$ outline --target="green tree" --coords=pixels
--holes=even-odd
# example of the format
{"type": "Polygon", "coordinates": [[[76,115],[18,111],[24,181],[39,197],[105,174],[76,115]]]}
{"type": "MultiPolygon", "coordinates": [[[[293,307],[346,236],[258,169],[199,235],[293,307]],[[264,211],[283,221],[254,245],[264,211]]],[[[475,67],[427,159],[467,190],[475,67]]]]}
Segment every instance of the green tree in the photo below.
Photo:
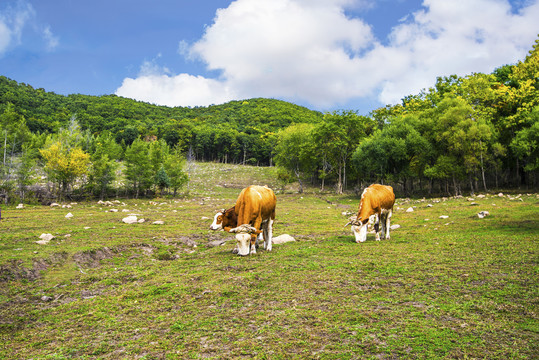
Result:
{"type": "Polygon", "coordinates": [[[171,151],[170,151],[168,156],[165,160],[164,166],[167,174],[168,174],[170,181],[169,187],[173,190],[173,196],[175,197],[178,189],[182,188],[188,181],[188,175],[185,170],[186,162],[185,158],[181,152],[181,146],[178,146],[171,151]]]}
{"type": "Polygon", "coordinates": [[[140,139],[135,139],[131,145],[126,149],[125,154],[126,172],[125,176],[127,180],[132,187],[136,198],[138,197],[152,186],[153,181],[152,172],[152,164],[150,163],[149,152],[149,144],[140,139]]]}
{"type": "Polygon", "coordinates": [[[39,151],[45,162],[45,170],[50,180],[58,184],[61,196],[66,196],[69,188],[78,178],[87,173],[90,160],[90,155],[82,149],[83,141],[84,137],[76,120],[73,116],[68,127],[60,130],[59,134],[48,136],[44,148],[39,151]]]}
{"type": "Polygon", "coordinates": [[[120,146],[114,140],[111,135],[107,133],[93,138],[91,146],[91,166],[89,170],[88,183],[89,190],[99,197],[101,200],[104,199],[113,182],[116,180],[116,172],[119,167],[119,163],[116,161],[120,158],[122,150],[120,146]]]}
{"type": "Polygon", "coordinates": [[[278,166],[286,170],[289,174],[293,174],[300,185],[299,192],[303,194],[303,184],[302,177],[313,172],[316,166],[315,149],[315,145],[312,137],[312,133],[314,126],[310,124],[296,124],[288,127],[277,134],[277,143],[275,151],[275,161],[278,166]]]}
{"type": "Polygon", "coordinates": [[[167,173],[163,164],[162,163],[159,169],[155,174],[154,182],[161,193],[162,196],[164,191],[164,190],[170,187],[171,185],[171,181],[167,173]]]}
{"type": "Polygon", "coordinates": [[[336,112],[325,114],[322,122],[316,125],[315,129],[313,129],[313,136],[316,147],[320,153],[323,161],[329,163],[331,168],[335,169],[337,177],[336,192],[341,194],[346,187],[347,175],[347,170],[350,166],[349,161],[353,153],[362,139],[372,132],[375,126],[375,121],[367,117],[357,115],[357,113],[350,111],[336,112]]]}

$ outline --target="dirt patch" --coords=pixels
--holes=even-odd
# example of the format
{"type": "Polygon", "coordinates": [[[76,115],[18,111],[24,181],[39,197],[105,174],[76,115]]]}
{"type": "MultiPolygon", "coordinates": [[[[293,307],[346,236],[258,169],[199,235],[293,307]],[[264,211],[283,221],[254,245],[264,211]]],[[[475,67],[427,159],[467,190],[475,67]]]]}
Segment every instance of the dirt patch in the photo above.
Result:
{"type": "Polygon", "coordinates": [[[101,260],[108,259],[112,258],[114,255],[112,250],[106,247],[95,250],[91,250],[77,253],[73,255],[73,260],[79,267],[92,268],[99,267],[101,260]]]}
{"type": "Polygon", "coordinates": [[[46,270],[51,266],[65,261],[68,256],[66,253],[57,253],[52,255],[47,259],[34,259],[33,262],[32,267],[25,267],[22,261],[18,261],[14,260],[0,266],[0,282],[4,282],[24,279],[33,281],[40,277],[42,272],[46,270]]]}

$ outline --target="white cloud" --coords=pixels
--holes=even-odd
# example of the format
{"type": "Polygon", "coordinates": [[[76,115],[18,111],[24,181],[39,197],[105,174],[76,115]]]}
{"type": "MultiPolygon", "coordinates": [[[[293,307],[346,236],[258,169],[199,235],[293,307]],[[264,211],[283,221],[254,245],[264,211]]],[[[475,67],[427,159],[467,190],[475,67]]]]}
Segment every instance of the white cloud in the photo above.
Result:
{"type": "Polygon", "coordinates": [[[235,99],[236,97],[226,84],[217,80],[209,79],[199,76],[194,76],[186,74],[171,76],[164,74],[151,74],[147,73],[136,78],[137,79],[129,78],[124,79],[122,85],[116,92],[117,95],[160,105],[172,106],[206,106],[214,103],[219,104],[235,99]]]}
{"type": "Polygon", "coordinates": [[[46,47],[48,51],[53,51],[59,44],[59,38],[53,34],[50,28],[50,26],[46,26],[43,31],[43,36],[46,42],[46,47]]]}
{"type": "Polygon", "coordinates": [[[135,79],[125,79],[116,94],[167,105],[205,105],[227,101],[233,98],[270,97],[308,103],[317,108],[333,107],[362,97],[375,96],[383,103],[395,103],[405,96],[419,91],[434,84],[436,77],[453,74],[464,75],[474,72],[491,72],[495,67],[522,59],[533,43],[539,31],[539,2],[535,0],[518,13],[512,13],[508,0],[424,0],[422,10],[412,14],[394,27],[387,45],[383,45],[374,36],[370,25],[364,20],[347,16],[344,9],[368,5],[362,0],[236,0],[228,8],[218,10],[213,24],[206,28],[203,38],[191,45],[181,41],[178,50],[186,58],[199,60],[206,64],[208,69],[220,71],[220,78],[212,79],[185,74],[175,75],[154,69],[153,74],[141,74],[135,79]]]}
{"type": "Polygon", "coordinates": [[[22,30],[29,19],[35,15],[32,5],[19,1],[15,7],[7,6],[4,8],[0,14],[0,55],[6,52],[9,47],[13,45],[17,45],[21,42],[22,30]]]}
{"type": "Polygon", "coordinates": [[[59,44],[59,38],[53,34],[50,26],[39,26],[36,22],[36,13],[32,5],[25,1],[20,0],[13,5],[9,4],[0,10],[0,55],[4,54],[12,48],[21,45],[22,41],[23,31],[27,26],[35,32],[33,33],[38,33],[45,42],[45,48],[49,51],[54,50],[59,44]]]}

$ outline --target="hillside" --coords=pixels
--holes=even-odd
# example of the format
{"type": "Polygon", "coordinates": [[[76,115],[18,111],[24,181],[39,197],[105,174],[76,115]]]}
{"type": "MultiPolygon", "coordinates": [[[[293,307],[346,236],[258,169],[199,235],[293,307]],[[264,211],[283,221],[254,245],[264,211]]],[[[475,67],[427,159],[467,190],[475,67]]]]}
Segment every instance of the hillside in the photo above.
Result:
{"type": "MultiPolygon", "coordinates": [[[[288,102],[272,99],[257,98],[204,107],[172,107],[160,106],[112,95],[94,96],[75,94],[66,96],[60,95],[0,76],[0,114],[4,113],[9,103],[13,104],[16,112],[24,117],[31,133],[56,133],[62,127],[66,127],[71,117],[75,116],[83,130],[88,130],[95,135],[110,131],[119,144],[124,141],[127,146],[136,138],[155,135],[159,138],[164,138],[171,147],[178,144],[184,147],[195,145],[204,148],[205,144],[199,139],[207,137],[213,139],[224,134],[232,135],[230,141],[235,142],[237,161],[241,160],[241,152],[243,144],[252,144],[263,136],[269,136],[293,123],[314,123],[321,120],[323,114],[288,102]]],[[[199,159],[211,160],[213,149],[201,149],[197,155],[199,159]]],[[[251,154],[259,162],[269,161],[269,155],[251,154]]]]}

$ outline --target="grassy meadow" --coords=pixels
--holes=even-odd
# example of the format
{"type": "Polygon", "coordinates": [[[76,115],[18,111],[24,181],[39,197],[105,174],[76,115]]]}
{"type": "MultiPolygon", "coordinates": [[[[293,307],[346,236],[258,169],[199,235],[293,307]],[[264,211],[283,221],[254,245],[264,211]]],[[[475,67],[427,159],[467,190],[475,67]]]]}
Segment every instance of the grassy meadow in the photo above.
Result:
{"type": "Polygon", "coordinates": [[[340,196],[310,188],[304,195],[276,184],[274,169],[197,162],[190,170],[192,180],[184,197],[173,199],[167,198],[135,200],[118,199],[111,207],[93,202],[72,204],[70,208],[27,205],[22,209],[2,206],[0,229],[0,359],[534,359],[539,355],[538,289],[539,271],[539,197],[534,193],[488,194],[484,197],[441,199],[397,199],[392,223],[402,226],[391,232],[391,240],[377,242],[370,233],[366,242],[356,245],[344,212],[356,213],[359,197],[349,194],[340,196]],[[274,246],[272,252],[259,251],[248,257],[233,256],[234,236],[208,230],[216,210],[232,206],[240,190],[250,184],[266,184],[277,191],[277,212],[273,235],[290,234],[298,241],[274,246]],[[127,225],[120,220],[132,213],[146,221],[127,225]],[[46,246],[36,243],[44,232],[55,236],[46,246]],[[484,209],[491,214],[480,220],[476,214],[484,209]],[[160,219],[164,225],[152,224],[160,219]],[[212,246],[227,239],[223,245],[212,246]]]}

